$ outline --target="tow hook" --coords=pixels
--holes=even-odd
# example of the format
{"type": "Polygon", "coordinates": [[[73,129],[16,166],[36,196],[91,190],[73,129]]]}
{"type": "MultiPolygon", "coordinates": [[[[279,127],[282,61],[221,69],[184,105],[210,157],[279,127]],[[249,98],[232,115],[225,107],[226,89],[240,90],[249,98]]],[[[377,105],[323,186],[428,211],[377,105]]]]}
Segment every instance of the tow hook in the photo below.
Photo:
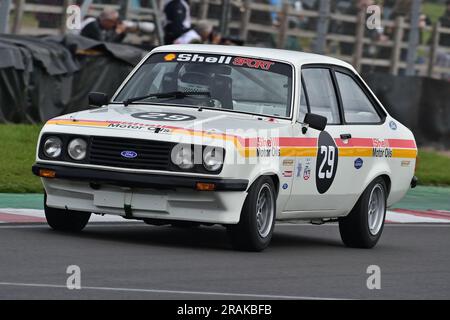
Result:
{"type": "Polygon", "coordinates": [[[412,180],[411,181],[411,188],[415,188],[416,187],[418,182],[418,178],[417,176],[413,176],[412,180]]]}

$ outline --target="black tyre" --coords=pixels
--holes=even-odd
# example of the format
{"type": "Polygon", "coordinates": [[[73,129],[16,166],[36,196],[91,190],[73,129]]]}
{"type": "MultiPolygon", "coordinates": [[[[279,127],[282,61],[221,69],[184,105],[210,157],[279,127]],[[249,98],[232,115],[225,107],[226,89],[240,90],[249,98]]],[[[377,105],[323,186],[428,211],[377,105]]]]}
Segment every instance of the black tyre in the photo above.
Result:
{"type": "Polygon", "coordinates": [[[90,218],[91,213],[70,210],[51,208],[46,205],[46,197],[45,195],[44,206],[46,219],[48,224],[52,229],[60,231],[71,232],[78,232],[84,229],[90,218]]]}
{"type": "Polygon", "coordinates": [[[387,190],[385,181],[381,178],[377,178],[368,186],[348,216],[339,219],[339,227],[341,238],[346,246],[356,248],[371,248],[375,246],[381,236],[383,230],[386,212],[387,190]]]}
{"type": "Polygon", "coordinates": [[[231,225],[227,227],[233,248],[238,250],[255,251],[262,251],[268,246],[271,240],[275,223],[276,207],[276,191],[272,180],[268,177],[260,177],[250,188],[242,210],[239,223],[236,225],[231,225]]]}

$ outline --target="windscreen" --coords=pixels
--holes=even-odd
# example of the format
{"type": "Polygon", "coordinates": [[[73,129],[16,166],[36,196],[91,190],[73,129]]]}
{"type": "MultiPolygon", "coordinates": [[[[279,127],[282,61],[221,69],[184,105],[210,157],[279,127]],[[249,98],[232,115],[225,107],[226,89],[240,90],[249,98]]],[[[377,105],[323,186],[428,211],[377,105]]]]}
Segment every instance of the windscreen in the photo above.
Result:
{"type": "Polygon", "coordinates": [[[222,109],[238,112],[278,117],[289,118],[291,113],[292,77],[292,67],[285,63],[246,57],[197,53],[157,53],[150,56],[147,60],[135,73],[122,89],[113,102],[121,102],[138,97],[153,96],[141,99],[139,103],[150,104],[162,104],[176,106],[189,106],[222,109]],[[159,96],[158,94],[170,93],[181,92],[185,94],[159,96]]]}

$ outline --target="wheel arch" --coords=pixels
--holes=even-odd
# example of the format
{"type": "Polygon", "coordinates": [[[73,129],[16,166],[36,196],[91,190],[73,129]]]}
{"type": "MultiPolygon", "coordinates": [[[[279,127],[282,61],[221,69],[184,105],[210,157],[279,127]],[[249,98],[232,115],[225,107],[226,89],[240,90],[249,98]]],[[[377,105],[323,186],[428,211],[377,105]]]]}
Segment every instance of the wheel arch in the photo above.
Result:
{"type": "Polygon", "coordinates": [[[266,173],[262,173],[256,176],[255,177],[249,184],[247,191],[248,192],[249,190],[258,179],[264,176],[269,177],[272,181],[274,185],[276,194],[274,195],[278,196],[280,189],[280,179],[277,173],[273,172],[264,172],[266,173]]]}

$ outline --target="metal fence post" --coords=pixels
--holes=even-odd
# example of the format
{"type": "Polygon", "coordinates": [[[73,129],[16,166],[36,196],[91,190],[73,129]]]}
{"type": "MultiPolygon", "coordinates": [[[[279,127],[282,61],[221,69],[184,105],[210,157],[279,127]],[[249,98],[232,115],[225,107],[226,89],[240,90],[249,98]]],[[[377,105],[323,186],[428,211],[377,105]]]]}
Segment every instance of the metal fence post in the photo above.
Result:
{"type": "Polygon", "coordinates": [[[390,68],[390,72],[393,76],[398,74],[400,55],[401,51],[401,47],[403,39],[403,35],[404,29],[403,31],[404,23],[404,17],[400,16],[398,16],[395,21],[395,29],[393,42],[394,44],[392,48],[391,59],[390,68]]]}
{"type": "Polygon", "coordinates": [[[417,54],[417,48],[419,44],[419,36],[420,31],[419,28],[420,18],[421,0],[412,0],[411,13],[410,26],[408,46],[407,59],[406,75],[410,76],[415,75],[415,65],[417,54]]]}
{"type": "Polygon", "coordinates": [[[361,71],[362,63],[363,51],[364,41],[365,23],[367,15],[366,8],[367,7],[364,7],[359,10],[357,17],[356,26],[356,33],[355,37],[356,37],[354,52],[353,60],[353,64],[356,70],[359,72],[361,71]]]}
{"type": "Polygon", "coordinates": [[[231,5],[231,0],[223,0],[222,3],[222,12],[220,24],[220,31],[221,35],[226,37],[228,34],[228,26],[230,17],[231,5]]]}
{"type": "Polygon", "coordinates": [[[164,38],[163,29],[162,25],[161,18],[163,15],[163,8],[158,9],[158,5],[156,1],[157,0],[152,0],[152,6],[154,14],[154,18],[156,33],[158,39],[159,45],[165,44],[164,43],[164,38]]]}
{"type": "Polygon", "coordinates": [[[4,0],[0,1],[0,33],[7,33],[9,29],[9,15],[11,4],[11,0],[4,0]]]}
{"type": "Polygon", "coordinates": [[[330,5],[330,0],[320,0],[319,9],[319,14],[317,22],[317,36],[314,50],[315,53],[324,54],[326,46],[326,36],[328,32],[329,27],[330,5]]]}
{"type": "Polygon", "coordinates": [[[251,9],[251,0],[245,0],[243,6],[243,11],[241,14],[241,23],[240,38],[245,42],[247,41],[248,35],[248,26],[250,21],[251,9]]]}
{"type": "Polygon", "coordinates": [[[286,1],[284,1],[282,7],[280,15],[280,24],[277,42],[277,48],[283,49],[285,47],[286,37],[288,26],[288,15],[290,4],[286,1]]]}
{"type": "Polygon", "coordinates": [[[67,12],[67,8],[75,2],[72,0],[64,0],[63,2],[63,6],[61,19],[61,23],[60,30],[61,34],[65,34],[67,28],[66,23],[67,12]]]}
{"type": "Polygon", "coordinates": [[[432,34],[430,43],[429,60],[428,59],[427,76],[429,77],[433,77],[434,69],[434,64],[436,59],[436,55],[439,44],[439,29],[441,25],[439,21],[437,21],[433,26],[432,34]]]}
{"type": "Polygon", "coordinates": [[[25,0],[15,0],[15,12],[12,30],[12,33],[17,34],[19,33],[21,28],[23,15],[25,0]]]}
{"type": "Polygon", "coordinates": [[[199,19],[202,20],[207,19],[208,15],[209,5],[209,0],[201,0],[199,11],[199,19]]]}

